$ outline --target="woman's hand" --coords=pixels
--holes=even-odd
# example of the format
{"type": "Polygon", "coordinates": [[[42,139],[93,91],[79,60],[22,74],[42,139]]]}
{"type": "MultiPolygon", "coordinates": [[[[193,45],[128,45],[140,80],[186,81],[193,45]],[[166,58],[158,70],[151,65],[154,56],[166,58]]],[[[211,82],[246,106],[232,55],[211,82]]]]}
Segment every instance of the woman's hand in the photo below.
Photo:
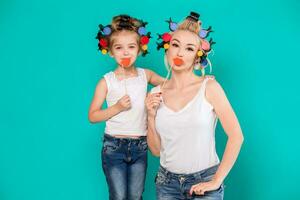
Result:
{"type": "Polygon", "coordinates": [[[193,185],[190,190],[190,195],[194,194],[193,193],[197,195],[204,195],[205,192],[210,191],[216,190],[220,187],[222,183],[220,183],[213,179],[214,180],[212,180],[208,182],[204,182],[193,185]]]}
{"type": "Polygon", "coordinates": [[[124,111],[129,109],[131,108],[131,104],[130,97],[127,95],[123,96],[121,99],[120,98],[116,104],[120,110],[120,111],[124,111]]]}
{"type": "Polygon", "coordinates": [[[148,117],[152,117],[154,118],[156,116],[157,110],[161,102],[161,92],[157,93],[148,94],[145,100],[145,104],[147,109],[148,115],[148,117]]]}

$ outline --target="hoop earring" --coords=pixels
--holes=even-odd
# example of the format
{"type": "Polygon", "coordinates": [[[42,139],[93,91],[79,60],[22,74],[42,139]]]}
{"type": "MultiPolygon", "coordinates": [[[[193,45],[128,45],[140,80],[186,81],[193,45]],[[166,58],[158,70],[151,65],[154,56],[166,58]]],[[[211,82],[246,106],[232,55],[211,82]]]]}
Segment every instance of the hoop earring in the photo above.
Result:
{"type": "Polygon", "coordinates": [[[201,67],[200,63],[198,61],[196,64],[195,62],[194,68],[195,70],[199,70],[201,67]]]}

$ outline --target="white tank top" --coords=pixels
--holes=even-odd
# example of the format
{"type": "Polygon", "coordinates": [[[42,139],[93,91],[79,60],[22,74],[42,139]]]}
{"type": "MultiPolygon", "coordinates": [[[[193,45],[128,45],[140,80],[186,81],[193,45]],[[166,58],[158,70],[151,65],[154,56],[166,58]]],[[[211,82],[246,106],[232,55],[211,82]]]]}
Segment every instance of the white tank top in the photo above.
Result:
{"type": "Polygon", "coordinates": [[[123,111],[107,120],[106,122],[105,133],[112,135],[123,135],[146,136],[146,110],[144,102],[146,96],[147,90],[147,80],[146,75],[144,69],[137,68],[138,76],[134,77],[130,77],[122,80],[118,80],[114,72],[110,72],[104,75],[108,90],[106,97],[107,104],[109,107],[113,105],[126,94],[126,89],[131,101],[131,107],[129,110],[123,111]]]}
{"type": "MultiPolygon", "coordinates": [[[[216,152],[215,145],[215,129],[217,122],[217,117],[213,109],[213,106],[206,100],[205,95],[206,84],[209,78],[205,78],[201,85],[199,90],[194,98],[182,109],[176,112],[170,109],[162,102],[158,109],[155,121],[156,125],[156,129],[161,138],[160,163],[166,169],[174,173],[187,174],[197,172],[215,165],[219,163],[219,159],[216,152]]],[[[160,92],[160,86],[153,88],[151,92],[160,92]]]]}

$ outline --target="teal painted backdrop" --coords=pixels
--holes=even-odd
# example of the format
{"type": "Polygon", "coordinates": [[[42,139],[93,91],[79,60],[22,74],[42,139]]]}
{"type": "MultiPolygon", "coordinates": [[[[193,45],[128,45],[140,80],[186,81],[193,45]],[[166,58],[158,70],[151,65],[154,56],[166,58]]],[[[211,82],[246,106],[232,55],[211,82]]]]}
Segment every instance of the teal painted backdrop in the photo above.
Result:
{"type": "MultiPolygon", "coordinates": [[[[101,139],[105,123],[91,125],[86,117],[96,83],[104,73],[114,68],[114,62],[108,56],[104,57],[98,52],[95,38],[98,23],[108,24],[112,16],[125,13],[144,19],[150,23],[148,27],[154,34],[168,30],[164,20],[171,17],[178,22],[192,10],[200,12],[204,26],[212,25],[215,31],[213,37],[217,43],[212,61],[214,66],[213,73],[224,88],[239,118],[245,137],[245,141],[239,159],[226,180],[225,200],[248,200],[299,199],[299,139],[299,86],[298,79],[299,67],[300,3],[296,0],[264,0],[240,1],[236,0],[144,1],[92,1],[48,0],[42,1],[0,0],[0,7],[0,152],[0,200],[91,200],[108,199],[107,188],[100,162],[101,139]]],[[[166,74],[163,62],[163,53],[155,51],[155,43],[152,39],[150,46],[151,55],[137,60],[137,65],[150,68],[162,75],[166,74]]],[[[148,172],[144,196],[146,200],[155,200],[155,190],[153,181],[159,160],[150,156],[148,172]]],[[[219,155],[223,152],[226,138],[221,127],[217,127],[217,144],[219,155]]]]}

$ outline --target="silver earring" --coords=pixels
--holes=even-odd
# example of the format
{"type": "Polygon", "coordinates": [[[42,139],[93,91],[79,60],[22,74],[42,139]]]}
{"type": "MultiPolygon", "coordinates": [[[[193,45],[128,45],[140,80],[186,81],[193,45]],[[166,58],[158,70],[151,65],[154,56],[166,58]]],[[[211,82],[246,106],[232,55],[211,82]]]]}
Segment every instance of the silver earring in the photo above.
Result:
{"type": "Polygon", "coordinates": [[[196,64],[195,62],[194,68],[195,70],[199,70],[201,67],[200,63],[198,61],[196,64]]]}

